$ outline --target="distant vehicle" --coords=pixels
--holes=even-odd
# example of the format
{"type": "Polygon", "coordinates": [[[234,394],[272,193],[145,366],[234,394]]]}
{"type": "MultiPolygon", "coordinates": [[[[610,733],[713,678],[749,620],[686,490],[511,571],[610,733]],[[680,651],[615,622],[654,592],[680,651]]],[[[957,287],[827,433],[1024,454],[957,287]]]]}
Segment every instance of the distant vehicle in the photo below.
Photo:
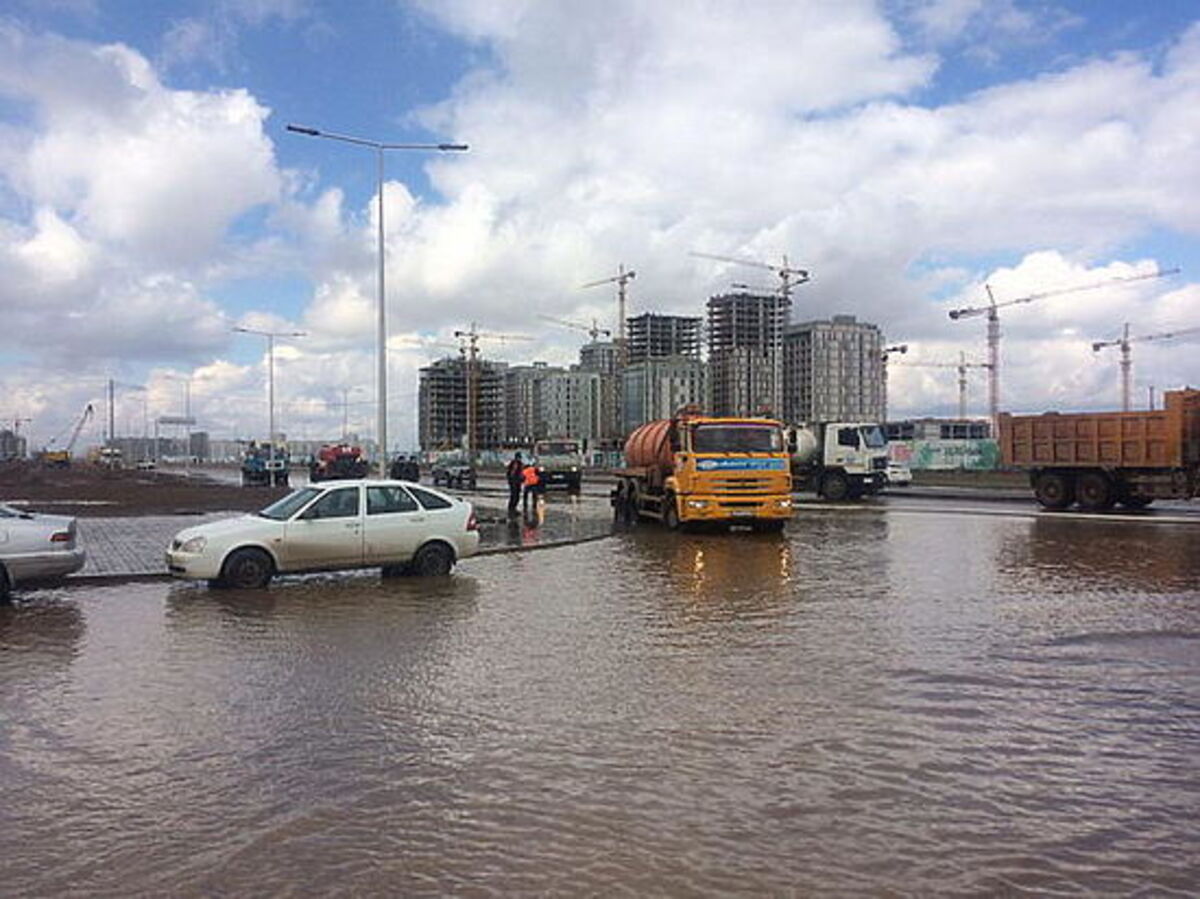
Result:
{"type": "Polygon", "coordinates": [[[577,440],[559,440],[536,441],[533,448],[534,459],[541,475],[543,489],[555,487],[564,487],[573,493],[580,491],[584,460],[580,444],[577,440]]]}
{"type": "Polygon", "coordinates": [[[251,589],[265,587],[276,574],[372,567],[380,567],[385,576],[404,574],[447,576],[457,561],[476,553],[479,542],[477,520],[471,504],[433,489],[399,481],[369,479],[332,481],[300,488],[257,513],[184,529],[173,538],[165,554],[168,573],[178,578],[207,580],[211,586],[251,589]]]}
{"type": "Polygon", "coordinates": [[[911,485],[912,481],[912,474],[908,465],[901,462],[889,459],[886,470],[886,485],[892,487],[906,487],[911,485]]]}
{"type": "Polygon", "coordinates": [[[290,458],[286,447],[276,447],[273,452],[270,444],[259,444],[251,443],[244,452],[241,466],[242,486],[288,486],[290,458]]]}
{"type": "Polygon", "coordinates": [[[16,509],[0,503],[0,603],[8,599],[13,588],[26,583],[57,580],[79,570],[86,560],[86,553],[77,546],[76,520],[70,517],[43,515],[16,509]]]}
{"type": "Polygon", "coordinates": [[[137,460],[135,468],[138,470],[154,470],[156,466],[155,460],[150,459],[137,460]]]}
{"type": "Polygon", "coordinates": [[[445,460],[436,461],[431,470],[431,481],[436,486],[443,486],[451,488],[475,490],[477,483],[477,474],[475,468],[465,461],[445,460]]]}
{"type": "Polygon", "coordinates": [[[329,480],[363,478],[367,476],[369,469],[369,463],[360,447],[344,443],[322,446],[309,467],[309,481],[314,482],[329,480]]]}
{"type": "Polygon", "coordinates": [[[420,467],[416,455],[407,457],[398,457],[392,461],[389,470],[389,476],[394,480],[401,480],[419,483],[420,479],[420,467]]]}
{"type": "Polygon", "coordinates": [[[1003,466],[1027,470],[1036,500],[1046,509],[1063,510],[1075,503],[1088,512],[1106,510],[1117,504],[1139,510],[1157,499],[1193,498],[1200,495],[1200,390],[1185,389],[1164,392],[1164,409],[1147,411],[1020,415],[1002,413],[999,417],[999,442],[1003,466]]]}
{"type": "Polygon", "coordinates": [[[863,421],[810,423],[789,429],[789,448],[791,452],[791,467],[796,490],[812,490],[825,499],[837,501],[875,494],[884,487],[888,462],[887,441],[882,427],[876,423],[863,421]]]}

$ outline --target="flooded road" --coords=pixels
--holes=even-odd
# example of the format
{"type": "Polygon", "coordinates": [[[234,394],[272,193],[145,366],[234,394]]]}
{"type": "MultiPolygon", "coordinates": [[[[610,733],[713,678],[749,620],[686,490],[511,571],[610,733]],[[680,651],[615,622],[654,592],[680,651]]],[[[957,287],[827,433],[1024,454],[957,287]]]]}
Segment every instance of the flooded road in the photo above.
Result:
{"type": "Polygon", "coordinates": [[[648,525],[580,546],[470,559],[444,582],[356,575],[282,580],[263,593],[218,592],[187,584],[148,583],[33,593],[0,614],[0,865],[4,895],[415,895],[1114,894],[1193,895],[1200,873],[1200,527],[1045,518],[918,514],[886,509],[804,514],[782,535],[674,535],[648,525]]]}

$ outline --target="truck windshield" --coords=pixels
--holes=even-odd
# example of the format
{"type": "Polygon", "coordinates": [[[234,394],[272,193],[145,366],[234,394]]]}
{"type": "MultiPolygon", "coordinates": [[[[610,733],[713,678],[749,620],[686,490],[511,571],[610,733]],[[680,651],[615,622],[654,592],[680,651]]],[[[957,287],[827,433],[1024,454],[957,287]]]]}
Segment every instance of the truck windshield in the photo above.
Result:
{"type": "Polygon", "coordinates": [[[545,442],[539,442],[535,445],[534,454],[538,456],[573,455],[579,453],[579,447],[578,443],[571,441],[549,441],[545,442]]]}
{"type": "Polygon", "coordinates": [[[865,426],[860,429],[864,446],[871,449],[885,448],[887,444],[886,436],[882,428],[876,424],[871,426],[865,426]]]}
{"type": "Polygon", "coordinates": [[[692,450],[698,453],[726,453],[781,452],[784,445],[780,428],[758,425],[700,425],[694,427],[692,435],[692,450]]]}
{"type": "Polygon", "coordinates": [[[292,492],[276,502],[258,512],[259,516],[275,520],[283,521],[288,519],[322,491],[317,488],[307,487],[292,492]]]}

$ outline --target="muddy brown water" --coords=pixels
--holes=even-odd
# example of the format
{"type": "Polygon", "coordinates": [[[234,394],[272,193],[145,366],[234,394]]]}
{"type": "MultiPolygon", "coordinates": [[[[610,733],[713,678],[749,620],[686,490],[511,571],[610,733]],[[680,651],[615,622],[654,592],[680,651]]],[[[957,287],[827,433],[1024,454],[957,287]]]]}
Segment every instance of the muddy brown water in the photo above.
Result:
{"type": "Polygon", "coordinates": [[[262,592],[234,594],[174,582],[30,593],[0,616],[0,892],[7,896],[254,895],[1192,895],[1200,878],[1200,528],[902,513],[812,514],[779,536],[675,535],[648,526],[579,546],[471,560],[442,582],[354,575],[285,580],[262,592]]]}

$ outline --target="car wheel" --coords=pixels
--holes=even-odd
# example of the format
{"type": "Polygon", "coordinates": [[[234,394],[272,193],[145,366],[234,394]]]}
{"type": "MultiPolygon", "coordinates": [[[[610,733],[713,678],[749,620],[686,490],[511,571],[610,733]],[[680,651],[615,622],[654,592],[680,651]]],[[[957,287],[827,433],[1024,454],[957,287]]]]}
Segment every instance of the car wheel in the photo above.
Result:
{"type": "Polygon", "coordinates": [[[221,580],[226,586],[237,589],[257,589],[267,586],[274,573],[272,561],[266,553],[259,549],[248,548],[235,551],[227,559],[222,567],[221,580]]]}
{"type": "Polygon", "coordinates": [[[445,576],[449,574],[454,564],[453,554],[449,547],[442,543],[432,543],[421,546],[411,563],[411,572],[421,577],[445,576]]]}

